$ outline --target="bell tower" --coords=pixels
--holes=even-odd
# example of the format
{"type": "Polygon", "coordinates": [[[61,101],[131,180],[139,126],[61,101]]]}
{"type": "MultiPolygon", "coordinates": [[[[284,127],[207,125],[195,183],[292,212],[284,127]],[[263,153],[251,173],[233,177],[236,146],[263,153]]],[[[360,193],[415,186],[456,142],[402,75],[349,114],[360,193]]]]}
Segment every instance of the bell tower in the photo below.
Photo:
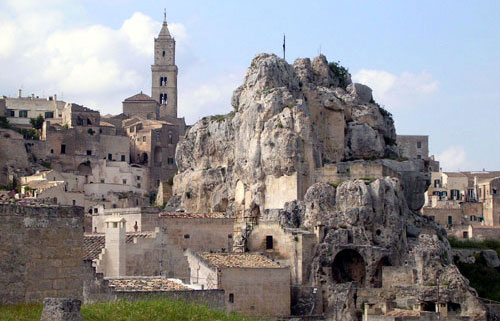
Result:
{"type": "Polygon", "coordinates": [[[167,24],[165,10],[163,24],[160,32],[157,38],[154,39],[154,64],[151,68],[152,72],[152,98],[160,104],[160,119],[165,118],[177,118],[177,81],[178,69],[175,63],[175,40],[170,34],[167,24]]]}

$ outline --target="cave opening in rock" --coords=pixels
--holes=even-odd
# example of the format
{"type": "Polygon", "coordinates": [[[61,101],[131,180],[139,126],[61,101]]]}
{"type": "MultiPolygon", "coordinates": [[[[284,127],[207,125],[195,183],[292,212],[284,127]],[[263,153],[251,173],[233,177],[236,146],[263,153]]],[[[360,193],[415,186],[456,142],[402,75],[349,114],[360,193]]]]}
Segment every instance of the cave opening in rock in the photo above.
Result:
{"type": "Polygon", "coordinates": [[[381,288],[383,284],[382,283],[382,272],[383,266],[392,266],[388,257],[383,257],[378,263],[376,267],[374,276],[373,281],[373,286],[376,288],[381,288]]]}
{"type": "Polygon", "coordinates": [[[347,249],[339,252],[336,256],[333,263],[332,268],[332,275],[334,282],[339,283],[356,282],[359,287],[363,286],[366,278],[365,262],[363,258],[359,253],[354,250],[347,249]]]}

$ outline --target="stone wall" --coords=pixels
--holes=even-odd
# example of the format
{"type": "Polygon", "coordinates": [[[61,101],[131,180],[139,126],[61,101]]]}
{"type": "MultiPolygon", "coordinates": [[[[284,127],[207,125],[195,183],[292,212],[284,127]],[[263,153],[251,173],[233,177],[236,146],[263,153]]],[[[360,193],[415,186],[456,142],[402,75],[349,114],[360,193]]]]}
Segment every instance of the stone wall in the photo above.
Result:
{"type": "Polygon", "coordinates": [[[226,291],[226,305],[228,311],[237,311],[245,315],[252,316],[288,316],[291,312],[291,296],[290,275],[289,268],[221,268],[220,287],[226,291]],[[229,301],[232,293],[232,298],[233,302],[229,301]]]}
{"type": "Polygon", "coordinates": [[[173,218],[161,217],[159,226],[164,227],[169,238],[176,245],[183,249],[190,249],[194,251],[205,252],[211,251],[222,252],[226,251],[228,252],[232,251],[234,224],[234,218],[173,218]]]}
{"type": "Polygon", "coordinates": [[[31,302],[40,302],[45,297],[65,297],[82,298],[83,246],[83,209],[79,207],[49,206],[36,207],[2,203],[0,207],[0,257],[0,300],[0,304],[31,302]]]}

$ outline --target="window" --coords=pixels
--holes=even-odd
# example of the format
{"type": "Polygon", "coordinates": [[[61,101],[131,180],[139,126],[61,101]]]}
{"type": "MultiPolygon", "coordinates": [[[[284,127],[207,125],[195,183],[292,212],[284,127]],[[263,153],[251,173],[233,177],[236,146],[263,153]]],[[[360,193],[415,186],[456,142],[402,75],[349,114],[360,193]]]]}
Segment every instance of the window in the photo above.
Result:
{"type": "Polygon", "coordinates": [[[99,132],[101,135],[102,133],[102,129],[100,127],[99,132]]]}
{"type": "Polygon", "coordinates": [[[87,150],[86,152],[87,156],[91,156],[92,155],[92,151],[91,150],[87,150]]]}
{"type": "Polygon", "coordinates": [[[417,141],[417,148],[422,148],[422,142],[421,141],[417,141]]]}
{"type": "Polygon", "coordinates": [[[174,164],[174,159],[172,158],[168,158],[167,160],[168,164],[174,164]]]}
{"type": "Polygon", "coordinates": [[[108,160],[110,160],[111,162],[112,158],[112,154],[108,154],[108,160]]]}
{"type": "Polygon", "coordinates": [[[54,118],[54,113],[52,112],[45,112],[45,119],[50,118],[54,118]]]}
{"type": "Polygon", "coordinates": [[[468,232],[467,231],[463,231],[463,238],[466,239],[468,238],[468,232]]]}
{"type": "Polygon", "coordinates": [[[143,142],[146,142],[147,139],[146,136],[143,136],[143,142]]]}
{"type": "Polygon", "coordinates": [[[162,93],[161,95],[160,93],[160,104],[167,104],[167,95],[166,93],[162,93]]]}
{"type": "Polygon", "coordinates": [[[87,120],[87,125],[92,125],[92,123],[88,117],[87,120]]]}
{"type": "Polygon", "coordinates": [[[121,161],[126,161],[125,155],[121,155],[121,161]]]}
{"type": "Polygon", "coordinates": [[[106,182],[104,181],[106,180],[102,179],[101,178],[100,183],[104,184],[106,182]]]}
{"type": "Polygon", "coordinates": [[[448,224],[451,225],[453,224],[453,217],[452,216],[448,216],[448,224]]]}
{"type": "Polygon", "coordinates": [[[66,146],[67,145],[63,144],[61,146],[61,152],[59,153],[64,154],[66,153],[66,146]]]}
{"type": "Polygon", "coordinates": [[[19,118],[27,118],[28,116],[28,111],[26,110],[20,110],[19,113],[19,118]]]}
{"type": "Polygon", "coordinates": [[[190,237],[190,235],[189,234],[185,234],[184,237],[184,239],[189,239],[190,237]]]}
{"type": "Polygon", "coordinates": [[[125,179],[122,180],[122,181],[125,186],[127,184],[127,180],[125,179]]]}
{"type": "Polygon", "coordinates": [[[54,152],[53,148],[52,150],[51,148],[50,153],[53,154],[54,152]]]}
{"type": "Polygon", "coordinates": [[[137,183],[137,188],[141,188],[141,183],[137,183]]]}
{"type": "Polygon", "coordinates": [[[72,205],[75,206],[76,204],[76,200],[72,200],[72,205]]]}
{"type": "Polygon", "coordinates": [[[269,250],[273,249],[273,236],[268,235],[267,237],[266,235],[266,249],[269,250]]]}
{"type": "Polygon", "coordinates": [[[13,110],[8,110],[8,116],[11,117],[15,117],[15,111],[13,110]]]}
{"type": "Polygon", "coordinates": [[[422,159],[422,155],[417,155],[417,159],[422,159]]]}
{"type": "Polygon", "coordinates": [[[169,144],[173,144],[173,138],[172,134],[169,134],[168,138],[169,140],[169,144]]]}
{"type": "Polygon", "coordinates": [[[165,57],[166,52],[164,50],[162,53],[163,58],[164,57],[165,57]]]}
{"type": "Polygon", "coordinates": [[[141,176],[138,176],[136,177],[138,181],[139,180],[141,179],[141,176]]]}
{"type": "Polygon", "coordinates": [[[231,293],[229,295],[229,301],[230,303],[234,303],[234,295],[235,294],[231,293]]]}
{"type": "Polygon", "coordinates": [[[232,239],[232,234],[228,234],[228,239],[232,239]]]}

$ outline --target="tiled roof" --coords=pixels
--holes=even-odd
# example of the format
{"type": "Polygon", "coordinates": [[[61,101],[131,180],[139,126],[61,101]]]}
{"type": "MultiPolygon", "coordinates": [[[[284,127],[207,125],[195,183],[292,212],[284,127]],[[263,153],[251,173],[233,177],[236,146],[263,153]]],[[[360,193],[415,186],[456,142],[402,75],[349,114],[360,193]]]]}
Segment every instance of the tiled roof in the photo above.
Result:
{"type": "Polygon", "coordinates": [[[170,291],[189,290],[189,288],[181,284],[164,278],[154,277],[150,277],[146,278],[131,278],[109,279],[109,286],[113,291],[122,292],[143,292],[166,291],[170,291]]]}
{"type": "Polygon", "coordinates": [[[126,102],[133,101],[156,101],[149,96],[141,92],[137,94],[125,99],[126,102]]]}
{"type": "Polygon", "coordinates": [[[189,213],[177,212],[174,212],[170,213],[160,213],[159,216],[161,218],[191,218],[195,219],[206,218],[227,218],[224,212],[204,213],[189,213]]]}
{"type": "Polygon", "coordinates": [[[281,266],[277,263],[260,254],[242,253],[202,253],[198,255],[200,255],[204,260],[213,265],[220,268],[280,268],[281,266]]]}
{"type": "MultiPolygon", "coordinates": [[[[105,238],[104,234],[85,234],[84,237],[84,260],[93,260],[98,259],[99,255],[102,251],[105,245],[105,238]]],[[[126,243],[132,243],[135,238],[149,238],[152,236],[151,233],[127,233],[126,238],[126,243]]]]}

